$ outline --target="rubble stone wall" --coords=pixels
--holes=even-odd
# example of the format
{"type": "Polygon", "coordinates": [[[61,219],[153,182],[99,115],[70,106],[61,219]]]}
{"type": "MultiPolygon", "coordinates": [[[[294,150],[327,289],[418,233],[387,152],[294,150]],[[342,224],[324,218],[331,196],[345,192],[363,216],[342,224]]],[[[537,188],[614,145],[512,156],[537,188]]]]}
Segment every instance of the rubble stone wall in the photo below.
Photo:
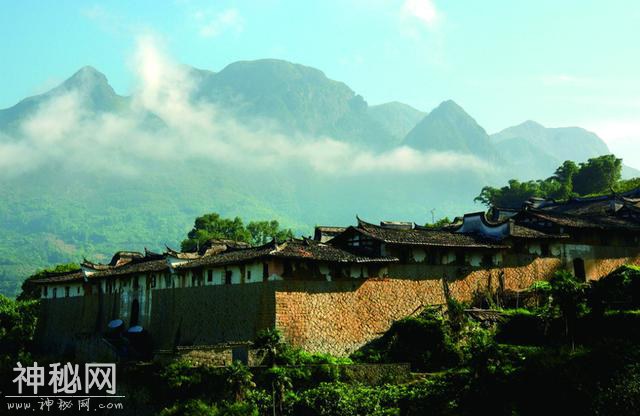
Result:
{"type": "Polygon", "coordinates": [[[394,321],[418,312],[428,305],[445,303],[441,279],[419,280],[373,278],[362,281],[302,282],[294,286],[284,287],[276,292],[276,327],[281,330],[286,340],[292,344],[311,352],[324,352],[344,356],[354,351],[366,343],[382,335],[394,321]]]}

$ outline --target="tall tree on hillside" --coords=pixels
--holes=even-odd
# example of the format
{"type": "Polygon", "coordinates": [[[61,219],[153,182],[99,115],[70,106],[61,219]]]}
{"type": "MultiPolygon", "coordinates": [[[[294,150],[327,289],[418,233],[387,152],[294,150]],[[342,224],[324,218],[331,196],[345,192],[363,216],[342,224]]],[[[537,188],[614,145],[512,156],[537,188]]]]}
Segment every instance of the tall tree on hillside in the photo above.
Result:
{"type": "Polygon", "coordinates": [[[232,219],[226,218],[222,218],[218,213],[210,213],[196,218],[193,229],[188,234],[187,238],[181,244],[182,251],[195,251],[210,239],[225,239],[249,243],[255,245],[265,244],[273,239],[277,241],[283,241],[294,236],[291,229],[282,229],[277,220],[265,221],[252,221],[245,227],[241,218],[237,217],[232,219]]]}
{"type": "Polygon", "coordinates": [[[504,208],[512,208],[516,209],[521,207],[526,200],[534,196],[541,196],[540,182],[534,181],[521,182],[515,179],[511,179],[506,187],[498,188],[487,186],[483,187],[480,194],[473,201],[480,202],[488,206],[504,208]]]}
{"type": "Polygon", "coordinates": [[[606,155],[595,158],[591,158],[585,163],[581,163],[579,170],[573,177],[573,190],[580,195],[585,195],[597,193],[603,193],[613,189],[617,183],[621,179],[622,159],[615,158],[615,155],[606,155]]]}
{"type": "Polygon", "coordinates": [[[258,245],[265,244],[272,240],[275,240],[281,242],[293,237],[293,232],[289,229],[281,229],[279,223],[275,219],[270,221],[253,221],[248,224],[246,228],[251,235],[251,244],[258,245]]]}
{"type": "Polygon", "coordinates": [[[568,160],[558,167],[554,173],[555,174],[543,182],[543,192],[546,197],[558,200],[565,200],[571,197],[573,190],[573,178],[579,171],[578,165],[572,161],[568,160]]]}
{"type": "Polygon", "coordinates": [[[232,219],[226,218],[222,218],[218,213],[210,213],[196,218],[193,229],[187,234],[188,239],[183,240],[181,247],[183,251],[196,251],[202,244],[211,239],[226,239],[243,242],[250,242],[251,236],[244,226],[242,219],[238,217],[232,219]]]}

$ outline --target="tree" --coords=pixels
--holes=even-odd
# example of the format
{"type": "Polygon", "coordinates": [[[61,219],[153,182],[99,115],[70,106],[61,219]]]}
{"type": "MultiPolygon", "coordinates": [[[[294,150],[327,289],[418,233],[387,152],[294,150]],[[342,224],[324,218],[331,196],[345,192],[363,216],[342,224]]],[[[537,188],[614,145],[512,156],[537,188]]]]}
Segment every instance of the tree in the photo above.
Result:
{"type": "Polygon", "coordinates": [[[251,236],[251,243],[255,245],[260,245],[268,243],[272,240],[276,240],[278,242],[286,241],[288,239],[293,238],[293,232],[289,229],[281,229],[279,223],[275,219],[270,221],[252,221],[246,227],[251,236]]]}
{"type": "Polygon", "coordinates": [[[283,415],[285,410],[283,408],[286,392],[293,387],[291,378],[288,373],[286,368],[274,366],[269,369],[265,374],[267,380],[271,383],[272,391],[274,414],[283,415]]]}
{"type": "Polygon", "coordinates": [[[181,245],[183,251],[195,251],[203,244],[207,241],[213,239],[226,239],[243,242],[250,242],[250,234],[245,228],[242,220],[238,216],[232,219],[222,218],[218,213],[210,213],[196,218],[193,229],[188,234],[188,238],[183,241],[181,245]]]}
{"type": "Polygon", "coordinates": [[[539,181],[533,181],[521,182],[515,179],[510,179],[508,185],[501,188],[496,188],[489,186],[483,187],[480,194],[474,199],[474,202],[480,202],[490,207],[511,208],[516,209],[520,208],[525,201],[534,196],[542,196],[539,181]]]}
{"type": "Polygon", "coordinates": [[[226,385],[231,391],[236,402],[243,402],[247,392],[256,386],[253,380],[253,375],[245,365],[238,361],[234,361],[232,365],[226,367],[226,385]]]}
{"type": "Polygon", "coordinates": [[[429,223],[425,224],[426,227],[431,228],[438,229],[436,228],[441,228],[448,225],[452,223],[452,222],[448,216],[438,220],[433,223],[429,223]]]}
{"type": "Polygon", "coordinates": [[[554,173],[554,175],[542,182],[543,193],[546,197],[558,200],[565,200],[571,197],[573,190],[573,178],[578,173],[579,169],[575,162],[568,160],[558,167],[554,173]]]}
{"type": "Polygon", "coordinates": [[[21,286],[22,291],[17,298],[19,300],[31,300],[40,298],[40,289],[35,285],[30,282],[34,279],[43,278],[53,274],[55,274],[76,271],[80,271],[80,265],[73,263],[67,263],[65,264],[58,265],[52,268],[44,269],[38,271],[26,279],[21,286]]]}
{"type": "Polygon", "coordinates": [[[286,344],[283,342],[281,333],[276,329],[270,328],[261,331],[257,336],[254,342],[254,347],[261,351],[266,365],[275,366],[277,358],[286,348],[286,344]]]}
{"type": "Polygon", "coordinates": [[[585,294],[586,288],[586,284],[578,281],[572,274],[566,271],[558,271],[553,275],[549,281],[549,290],[551,301],[551,305],[556,307],[564,321],[565,325],[565,335],[567,340],[573,345],[573,328],[582,307],[586,301],[585,294]]]}
{"type": "Polygon", "coordinates": [[[560,166],[556,170],[552,178],[556,180],[562,184],[571,184],[574,176],[578,173],[579,169],[578,165],[573,161],[567,160],[560,166]]]}
{"type": "Polygon", "coordinates": [[[32,346],[39,310],[39,301],[30,300],[18,301],[0,295],[0,352],[0,374],[3,374],[14,366],[17,361],[28,362],[30,359],[30,353],[32,346]]]}
{"type": "Polygon", "coordinates": [[[196,218],[193,229],[188,233],[187,238],[181,244],[182,251],[197,251],[203,244],[212,239],[225,239],[249,243],[255,245],[264,244],[274,239],[278,241],[283,241],[294,236],[290,229],[281,229],[279,224],[276,220],[268,221],[252,221],[245,227],[242,219],[238,217],[231,219],[227,218],[223,218],[217,213],[210,213],[196,218]]]}
{"type": "Polygon", "coordinates": [[[607,192],[613,189],[621,178],[622,160],[615,157],[615,155],[606,155],[595,158],[591,158],[585,163],[581,163],[578,171],[573,175],[573,190],[580,195],[586,195],[607,192]]]}

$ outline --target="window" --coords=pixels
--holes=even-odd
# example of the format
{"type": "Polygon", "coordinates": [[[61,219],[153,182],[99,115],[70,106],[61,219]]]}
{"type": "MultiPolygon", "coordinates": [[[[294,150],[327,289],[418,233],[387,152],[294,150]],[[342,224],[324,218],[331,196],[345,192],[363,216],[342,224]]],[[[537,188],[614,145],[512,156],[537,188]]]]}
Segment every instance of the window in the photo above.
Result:
{"type": "Polygon", "coordinates": [[[135,290],[139,288],[139,284],[138,279],[139,278],[135,277],[133,279],[133,289],[135,290]]]}
{"type": "Polygon", "coordinates": [[[55,298],[57,297],[57,288],[53,288],[52,293],[52,297],[55,298]]]}
{"type": "Polygon", "coordinates": [[[455,261],[457,265],[464,265],[465,263],[465,253],[462,251],[457,251],[456,254],[456,261],[455,261]]]}
{"type": "Polygon", "coordinates": [[[547,243],[541,245],[541,255],[544,257],[549,257],[550,255],[550,251],[549,244],[545,244],[547,243]]]}
{"type": "Polygon", "coordinates": [[[432,265],[437,265],[439,257],[437,251],[435,250],[429,249],[431,250],[427,250],[425,258],[427,264],[432,265]]]}
{"type": "Polygon", "coordinates": [[[490,254],[486,254],[482,256],[482,258],[481,265],[484,267],[491,267],[494,265],[493,262],[493,256],[490,254]]]}
{"type": "Polygon", "coordinates": [[[263,263],[263,280],[268,280],[269,274],[269,270],[268,263],[263,263]]]}
{"type": "Polygon", "coordinates": [[[291,262],[287,261],[285,261],[283,267],[283,277],[290,277],[293,273],[293,268],[291,262]]]}
{"type": "Polygon", "coordinates": [[[42,290],[42,296],[46,298],[48,295],[48,289],[45,285],[42,290]]]}
{"type": "Polygon", "coordinates": [[[247,280],[251,280],[251,270],[248,270],[247,273],[247,280]]]}
{"type": "Polygon", "coordinates": [[[65,288],[65,297],[69,297],[70,293],[70,289],[67,285],[65,288]]]}
{"type": "Polygon", "coordinates": [[[226,270],[225,273],[225,284],[231,284],[232,282],[232,278],[233,272],[230,270],[226,270]]]}
{"type": "Polygon", "coordinates": [[[213,280],[213,270],[208,270],[207,275],[207,282],[212,282],[213,280]]]}
{"type": "Polygon", "coordinates": [[[577,258],[573,260],[574,275],[580,281],[585,281],[586,279],[586,272],[585,267],[584,260],[580,258],[577,258]]]}
{"type": "Polygon", "coordinates": [[[156,276],[154,276],[156,275],[152,276],[150,282],[150,286],[151,288],[155,288],[156,286],[156,276]]]}
{"type": "Polygon", "coordinates": [[[80,293],[80,289],[81,289],[79,285],[77,288],[77,292],[78,296],[80,293]]]}

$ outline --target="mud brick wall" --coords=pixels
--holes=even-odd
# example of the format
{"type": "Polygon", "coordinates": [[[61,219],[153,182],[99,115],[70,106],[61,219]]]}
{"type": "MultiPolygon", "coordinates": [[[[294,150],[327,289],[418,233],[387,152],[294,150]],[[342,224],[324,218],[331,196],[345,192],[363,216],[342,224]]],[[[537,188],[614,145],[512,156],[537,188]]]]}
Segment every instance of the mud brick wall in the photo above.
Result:
{"type": "Polygon", "coordinates": [[[374,278],[362,281],[308,282],[289,282],[276,292],[276,327],[281,330],[287,341],[310,352],[326,352],[341,356],[347,355],[387,331],[394,321],[420,311],[424,306],[432,304],[441,304],[445,302],[441,279],[426,280],[415,280],[374,278]]]}
{"type": "Polygon", "coordinates": [[[41,300],[39,318],[34,339],[36,347],[40,352],[47,354],[74,354],[76,338],[80,335],[91,334],[104,331],[108,322],[118,315],[118,303],[115,295],[107,295],[102,294],[41,300]]]}
{"type": "Polygon", "coordinates": [[[189,288],[155,290],[152,297],[151,318],[149,328],[155,349],[170,349],[176,346],[211,345],[225,342],[252,341],[259,331],[273,326],[275,313],[274,292],[277,282],[261,283],[193,287],[189,288]]]}

